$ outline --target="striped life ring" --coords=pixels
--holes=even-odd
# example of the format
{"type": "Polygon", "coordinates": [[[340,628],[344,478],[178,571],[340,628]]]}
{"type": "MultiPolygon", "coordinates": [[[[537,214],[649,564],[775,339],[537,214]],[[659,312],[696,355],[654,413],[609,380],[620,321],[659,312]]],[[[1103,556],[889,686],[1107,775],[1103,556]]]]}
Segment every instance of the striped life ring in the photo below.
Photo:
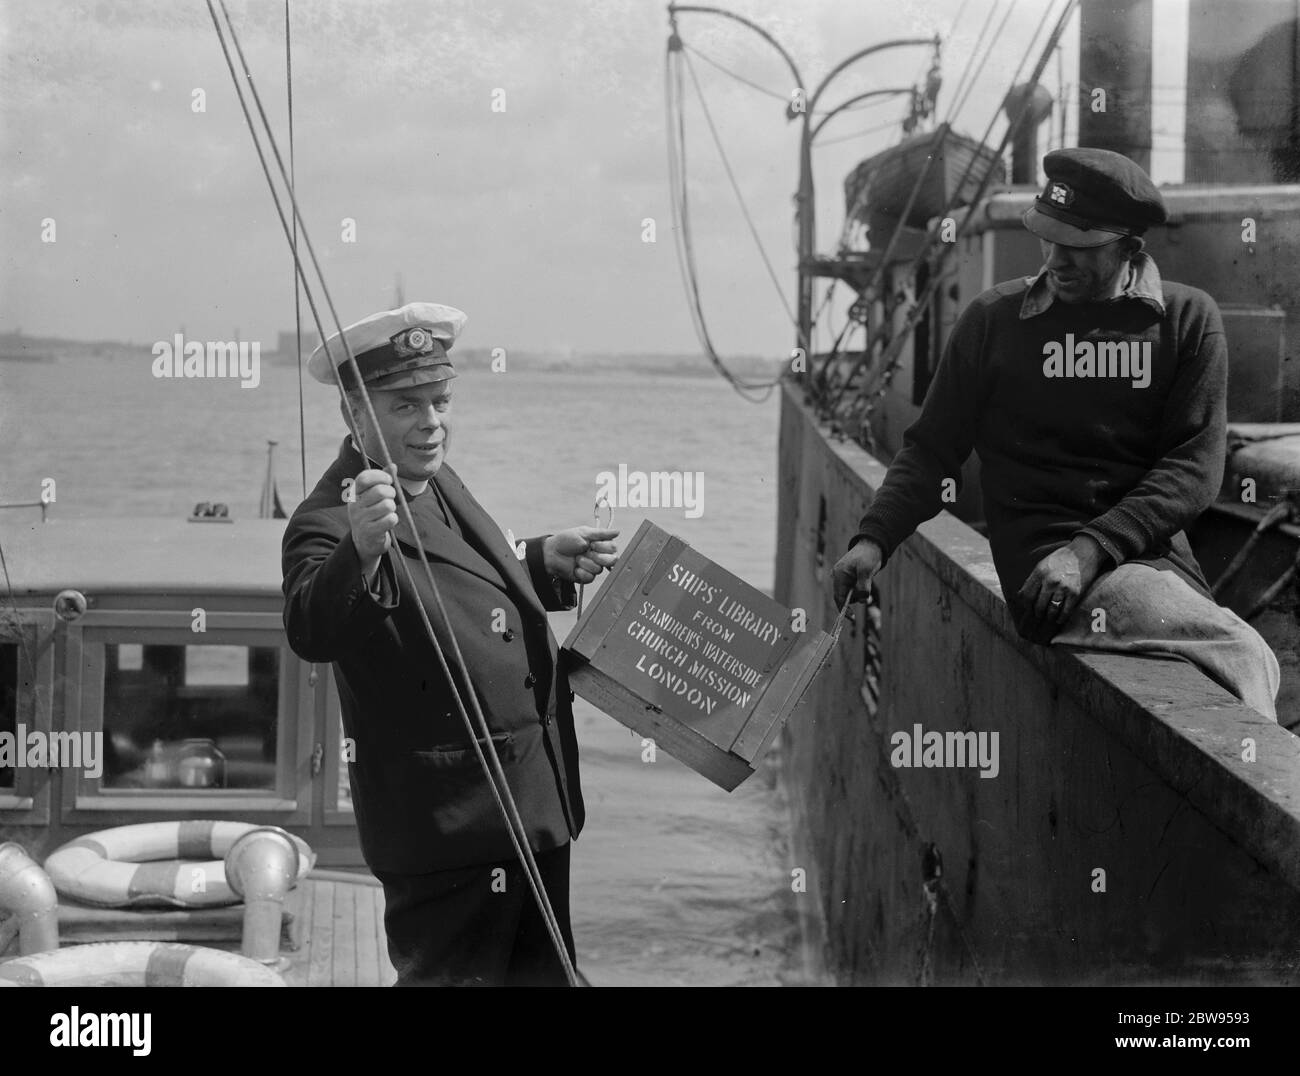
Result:
{"type": "MultiPolygon", "coordinates": [[[[225,877],[224,856],[241,836],[260,827],[251,823],[224,821],[181,821],[143,823],[104,830],[76,839],[56,849],[43,864],[58,893],[100,907],[128,907],[159,904],[184,907],[209,907],[240,903],[225,877]]],[[[305,841],[290,834],[299,851],[298,882],[315,864],[315,855],[305,841]]]]}
{"type": "Polygon", "coordinates": [[[0,964],[0,987],[17,986],[90,987],[94,986],[161,987],[282,987],[286,985],[280,975],[260,963],[235,953],[184,944],[146,942],[113,942],[78,945],[55,951],[17,958],[0,964]]]}

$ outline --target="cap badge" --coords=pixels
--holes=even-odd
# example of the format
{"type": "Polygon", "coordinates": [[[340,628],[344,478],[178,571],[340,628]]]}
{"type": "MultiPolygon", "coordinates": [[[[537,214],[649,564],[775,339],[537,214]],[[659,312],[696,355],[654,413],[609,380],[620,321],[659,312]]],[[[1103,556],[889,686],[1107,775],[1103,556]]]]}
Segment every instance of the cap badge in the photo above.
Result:
{"type": "Polygon", "coordinates": [[[397,358],[408,358],[427,354],[435,350],[436,339],[428,330],[418,327],[404,330],[389,338],[397,358]]]}
{"type": "Polygon", "coordinates": [[[1072,205],[1075,200],[1075,195],[1072,189],[1064,183],[1054,181],[1048,186],[1048,200],[1054,204],[1065,207],[1072,205]]]}

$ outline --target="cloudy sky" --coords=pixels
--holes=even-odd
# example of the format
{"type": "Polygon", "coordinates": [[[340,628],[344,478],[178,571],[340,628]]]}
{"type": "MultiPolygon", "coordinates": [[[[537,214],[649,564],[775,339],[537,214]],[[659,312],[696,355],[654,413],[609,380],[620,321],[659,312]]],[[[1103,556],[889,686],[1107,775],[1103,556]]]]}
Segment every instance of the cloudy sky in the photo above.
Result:
{"type": "MultiPolygon", "coordinates": [[[[659,0],[291,0],[297,186],[303,212],[344,323],[391,305],[398,273],[407,296],[458,305],[470,315],[464,346],[617,352],[690,352],[696,349],[674,252],[666,159],[663,70],[668,10],[659,0]],[[644,219],[655,220],[656,243],[642,242],[644,219]],[[343,242],[343,219],[355,220],[355,242],[343,242]]],[[[0,329],[87,339],[168,340],[182,325],[190,339],[261,339],[267,348],[293,321],[292,264],[203,0],[0,0],[0,150],[0,329]],[[41,242],[45,219],[54,219],[56,242],[41,242]]],[[[788,298],[794,295],[792,200],[797,168],[797,125],[785,123],[783,102],[720,73],[704,56],[774,93],[789,94],[791,80],[778,56],[755,33],[716,17],[682,14],[680,28],[736,175],[788,298]]],[[[723,354],[785,354],[793,331],[732,194],[693,92],[689,91],[690,178],[706,308],[723,354]]],[[[960,0],[724,0],[780,39],[812,85],[852,51],[888,38],[950,32],[960,0]]],[[[833,248],[843,217],[842,178],[858,160],[896,140],[899,100],[832,119],[814,152],[820,250],[833,248]]],[[[229,9],[278,136],[286,147],[284,3],[280,0],[235,0],[229,9]]],[[[1033,33],[1047,0],[1026,0],[1007,28],[956,126],[981,135],[1033,33]]],[[[840,75],[825,101],[923,79],[929,50],[910,48],[880,54],[840,75]]],[[[946,50],[943,112],[993,0],[969,0],[946,50]]]]}

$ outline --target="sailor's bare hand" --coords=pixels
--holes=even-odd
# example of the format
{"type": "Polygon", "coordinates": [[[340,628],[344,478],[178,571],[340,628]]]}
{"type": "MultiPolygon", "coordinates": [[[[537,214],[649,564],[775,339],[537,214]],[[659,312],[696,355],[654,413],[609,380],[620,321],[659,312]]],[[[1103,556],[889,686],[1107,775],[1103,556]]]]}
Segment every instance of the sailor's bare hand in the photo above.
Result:
{"type": "Polygon", "coordinates": [[[367,578],[372,574],[384,552],[390,548],[391,540],[390,532],[398,523],[396,492],[389,475],[381,470],[369,469],[361,472],[354,481],[352,496],[347,498],[347,508],[352,538],[363,567],[363,573],[367,578]]]}
{"type": "Polygon", "coordinates": [[[591,582],[617,561],[617,548],[612,540],[618,536],[619,531],[601,529],[591,526],[582,526],[548,536],[543,543],[544,564],[549,574],[558,578],[584,584],[591,582]]]}
{"type": "Polygon", "coordinates": [[[1062,629],[1096,578],[1108,558],[1098,543],[1088,535],[1080,535],[1065,546],[1044,557],[1028,576],[1017,595],[1024,604],[1030,632],[1035,639],[1048,640],[1062,629]]]}
{"type": "Polygon", "coordinates": [[[856,544],[836,562],[832,570],[834,601],[837,609],[841,609],[852,590],[854,602],[865,601],[869,595],[870,581],[880,567],[883,560],[883,552],[874,542],[864,539],[856,544]]]}

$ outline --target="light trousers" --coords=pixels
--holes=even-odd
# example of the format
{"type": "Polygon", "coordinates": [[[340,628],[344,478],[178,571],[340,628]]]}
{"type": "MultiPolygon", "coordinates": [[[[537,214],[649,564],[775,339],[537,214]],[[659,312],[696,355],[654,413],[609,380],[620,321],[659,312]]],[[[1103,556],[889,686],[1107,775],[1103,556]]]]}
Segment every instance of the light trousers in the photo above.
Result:
{"type": "Polygon", "coordinates": [[[1051,643],[1094,650],[1172,655],[1187,660],[1248,705],[1276,721],[1275,702],[1281,680],[1277,658],[1260,634],[1235,613],[1196,591],[1175,572],[1127,562],[1101,576],[1082,599],[1061,632],[1054,636],[1051,643]]]}

